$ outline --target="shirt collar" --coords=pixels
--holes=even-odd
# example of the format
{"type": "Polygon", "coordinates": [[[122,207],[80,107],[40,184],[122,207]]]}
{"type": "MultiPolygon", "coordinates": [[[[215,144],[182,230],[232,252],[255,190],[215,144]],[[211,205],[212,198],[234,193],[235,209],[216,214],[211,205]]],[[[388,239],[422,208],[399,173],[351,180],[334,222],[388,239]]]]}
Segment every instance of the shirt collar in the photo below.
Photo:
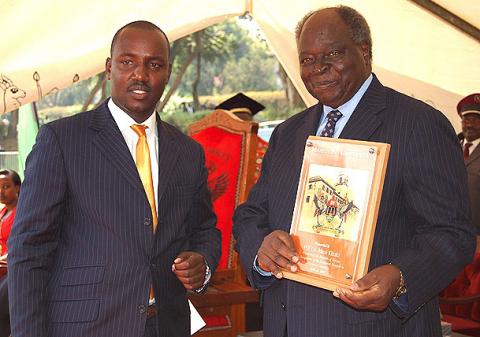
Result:
{"type": "MultiPolygon", "coordinates": [[[[110,98],[107,104],[110,111],[116,123],[122,133],[126,130],[132,130],[131,125],[135,124],[139,124],[119,107],[115,104],[111,98],[110,98]]],[[[155,112],[150,115],[148,119],[141,123],[141,125],[144,125],[149,128],[146,130],[152,130],[155,136],[157,136],[156,119],[156,114],[155,112]]]]}
{"type": "MultiPolygon", "coordinates": [[[[480,138],[476,138],[478,139],[471,141],[472,145],[470,147],[470,151],[474,151],[472,150],[477,147],[480,143],[480,138]]],[[[464,143],[462,144],[466,144],[468,142],[465,138],[464,140],[464,143]]]]}
{"type": "MultiPolygon", "coordinates": [[[[373,75],[371,73],[365,81],[364,81],[362,85],[351,99],[342,105],[337,108],[341,113],[345,117],[349,117],[353,112],[361,99],[370,85],[373,79],[373,75]]],[[[330,111],[334,110],[334,108],[324,105],[323,106],[323,113],[324,111],[322,121],[330,111]]]]}

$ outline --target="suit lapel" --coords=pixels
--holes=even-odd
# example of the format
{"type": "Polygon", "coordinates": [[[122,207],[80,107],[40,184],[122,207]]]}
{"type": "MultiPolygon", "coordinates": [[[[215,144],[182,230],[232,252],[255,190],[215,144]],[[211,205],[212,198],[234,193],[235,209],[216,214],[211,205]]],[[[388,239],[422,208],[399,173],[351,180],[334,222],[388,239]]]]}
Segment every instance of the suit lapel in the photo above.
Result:
{"type": "Polygon", "coordinates": [[[369,140],[374,131],[381,125],[381,120],[378,116],[379,112],[385,109],[385,89],[374,74],[373,79],[371,84],[360,101],[341,133],[339,138],[362,140],[369,140]]]}
{"type": "Polygon", "coordinates": [[[141,193],[145,194],[142,184],[133,159],[124,139],[107,106],[107,100],[94,111],[94,117],[91,122],[90,127],[98,132],[92,141],[106,157],[135,189],[141,193]]]}
{"type": "Polygon", "coordinates": [[[171,131],[167,128],[164,122],[163,123],[157,114],[158,145],[159,151],[159,161],[158,159],[159,167],[158,196],[159,204],[162,197],[168,184],[169,180],[177,161],[179,152],[177,143],[175,141],[175,137],[171,131]]]}
{"type": "Polygon", "coordinates": [[[318,128],[319,123],[323,113],[323,107],[320,103],[307,109],[308,111],[303,121],[303,124],[299,128],[296,133],[296,138],[294,151],[296,158],[295,163],[296,167],[295,168],[299,173],[301,165],[303,161],[304,151],[306,143],[307,138],[311,135],[315,135],[318,128]]]}

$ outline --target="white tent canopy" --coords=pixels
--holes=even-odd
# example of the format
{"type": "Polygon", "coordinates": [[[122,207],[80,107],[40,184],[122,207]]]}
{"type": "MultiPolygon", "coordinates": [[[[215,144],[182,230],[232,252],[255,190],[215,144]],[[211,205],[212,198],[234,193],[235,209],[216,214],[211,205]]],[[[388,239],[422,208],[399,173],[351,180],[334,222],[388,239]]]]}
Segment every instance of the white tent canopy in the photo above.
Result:
{"type": "MultiPolygon", "coordinates": [[[[0,102],[0,113],[12,110],[23,104],[37,100],[51,92],[58,90],[103,71],[112,36],[119,27],[131,21],[142,19],[154,22],[164,30],[172,41],[226,19],[249,12],[262,30],[269,44],[308,105],[314,104],[315,100],[309,95],[300,79],[294,34],[295,25],[308,11],[341,3],[355,8],[366,17],[372,30],[374,71],[384,84],[428,102],[445,113],[458,131],[460,122],[454,108],[461,97],[480,90],[480,43],[437,17],[407,0],[346,0],[342,1],[314,0],[147,0],[140,1],[118,0],[113,1],[81,0],[58,1],[50,0],[3,0],[0,4],[0,20],[4,28],[0,45],[0,94],[4,95],[0,102]]],[[[436,2],[475,26],[480,27],[480,0],[437,0],[436,2]]]]}

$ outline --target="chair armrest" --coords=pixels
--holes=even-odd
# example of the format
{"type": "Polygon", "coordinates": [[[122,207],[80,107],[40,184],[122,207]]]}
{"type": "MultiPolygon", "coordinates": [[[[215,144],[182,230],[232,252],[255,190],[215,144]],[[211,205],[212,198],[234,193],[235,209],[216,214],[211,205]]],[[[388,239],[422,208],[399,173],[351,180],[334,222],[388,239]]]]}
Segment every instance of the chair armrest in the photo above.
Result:
{"type": "Polygon", "coordinates": [[[203,294],[192,294],[187,295],[195,307],[204,307],[250,303],[259,301],[259,291],[246,285],[235,282],[227,282],[219,284],[211,284],[203,294]]]}
{"type": "Polygon", "coordinates": [[[472,296],[452,297],[439,297],[439,303],[442,304],[466,304],[478,301],[480,301],[480,294],[472,296]]]}

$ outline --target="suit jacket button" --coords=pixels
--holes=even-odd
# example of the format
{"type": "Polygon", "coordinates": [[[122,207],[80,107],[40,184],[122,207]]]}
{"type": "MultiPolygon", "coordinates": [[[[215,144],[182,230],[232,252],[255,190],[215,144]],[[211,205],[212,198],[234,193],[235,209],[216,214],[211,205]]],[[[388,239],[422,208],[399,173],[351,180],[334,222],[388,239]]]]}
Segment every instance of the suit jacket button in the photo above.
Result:
{"type": "Polygon", "coordinates": [[[144,314],[146,311],[146,306],[142,304],[137,306],[138,310],[138,311],[140,314],[144,314]]]}
{"type": "Polygon", "coordinates": [[[144,225],[146,226],[150,226],[151,224],[151,219],[149,218],[145,218],[144,221],[144,225]]]}
{"type": "Polygon", "coordinates": [[[284,311],[286,311],[286,307],[285,303],[284,304],[282,301],[281,306],[284,311]]]}

